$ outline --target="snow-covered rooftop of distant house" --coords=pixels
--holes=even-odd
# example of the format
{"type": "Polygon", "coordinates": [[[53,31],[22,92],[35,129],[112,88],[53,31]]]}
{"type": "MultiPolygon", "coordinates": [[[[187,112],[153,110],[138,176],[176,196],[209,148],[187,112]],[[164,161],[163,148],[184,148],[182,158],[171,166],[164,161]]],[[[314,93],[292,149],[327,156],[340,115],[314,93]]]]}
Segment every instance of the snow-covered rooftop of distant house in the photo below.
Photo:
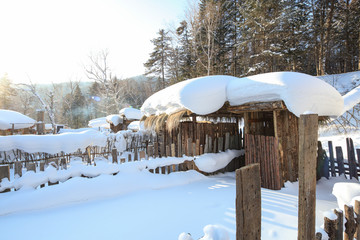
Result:
{"type": "Polygon", "coordinates": [[[219,110],[227,100],[231,106],[235,106],[253,102],[267,102],[283,100],[289,110],[297,116],[299,116],[304,113],[315,113],[321,116],[339,116],[343,111],[343,99],[340,94],[335,88],[323,81],[315,77],[305,74],[293,72],[275,72],[256,75],[242,78],[220,75],[201,77],[187,80],[173,85],[158,92],[149,97],[144,103],[140,110],[147,116],[154,115],[159,115],[163,113],[170,114],[186,109],[200,115],[204,115],[212,113],[219,110]]]}
{"type": "Polygon", "coordinates": [[[27,116],[15,111],[9,110],[0,109],[0,130],[5,130],[12,129],[12,124],[14,124],[14,129],[20,129],[32,127],[36,122],[35,120],[27,116]]]}
{"type": "Polygon", "coordinates": [[[133,120],[140,120],[142,118],[142,114],[140,110],[133,108],[124,108],[119,111],[119,115],[121,115],[126,117],[126,119],[133,120]]]}
{"type": "Polygon", "coordinates": [[[109,123],[106,121],[106,117],[103,117],[99,118],[93,119],[89,121],[88,126],[92,128],[104,128],[109,129],[110,127],[109,123]]]}

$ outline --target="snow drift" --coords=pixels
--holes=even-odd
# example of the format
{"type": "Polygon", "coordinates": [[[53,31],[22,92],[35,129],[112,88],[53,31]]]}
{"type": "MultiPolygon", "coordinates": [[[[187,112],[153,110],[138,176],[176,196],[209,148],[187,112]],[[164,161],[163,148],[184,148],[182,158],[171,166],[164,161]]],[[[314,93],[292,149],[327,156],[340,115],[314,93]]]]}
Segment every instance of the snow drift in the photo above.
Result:
{"type": "Polygon", "coordinates": [[[344,102],[339,92],[329,84],[315,77],[306,74],[291,72],[276,72],[274,73],[268,73],[242,78],[219,75],[202,77],[191,79],[175,84],[156,93],[151,96],[146,100],[141,108],[142,112],[147,116],[154,115],[158,115],[163,113],[170,114],[186,109],[200,115],[204,115],[212,113],[220,109],[227,100],[233,106],[254,102],[267,102],[283,100],[289,110],[297,116],[307,112],[315,113],[321,116],[338,116],[342,113],[344,102]]]}

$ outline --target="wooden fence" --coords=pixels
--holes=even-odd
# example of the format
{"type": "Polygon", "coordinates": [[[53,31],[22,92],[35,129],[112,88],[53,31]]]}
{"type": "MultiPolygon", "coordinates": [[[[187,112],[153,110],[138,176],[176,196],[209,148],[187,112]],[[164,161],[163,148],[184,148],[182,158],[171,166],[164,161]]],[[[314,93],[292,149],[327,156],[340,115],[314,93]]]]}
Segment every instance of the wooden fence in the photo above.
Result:
{"type": "Polygon", "coordinates": [[[261,186],[265,188],[277,190],[281,189],[282,185],[282,181],[280,171],[280,164],[278,154],[278,143],[275,137],[268,136],[256,135],[245,134],[245,164],[248,165],[254,163],[260,163],[261,181],[261,186]]]}
{"type": "MultiPolygon", "coordinates": [[[[347,138],[346,141],[348,161],[344,162],[343,150],[342,147],[338,146],[335,147],[335,155],[332,141],[328,141],[329,157],[325,161],[325,168],[322,172],[322,176],[328,178],[329,174],[334,177],[342,174],[351,178],[356,178],[357,180],[360,173],[360,149],[355,149],[352,138],[347,138]],[[357,159],[356,160],[355,153],[356,152],[357,159]]],[[[319,148],[322,146],[320,144],[319,148]]]]}
{"type": "MultiPolygon", "coordinates": [[[[360,202],[356,200],[355,202],[355,206],[344,205],[344,209],[345,215],[341,210],[335,209],[333,210],[336,217],[335,219],[331,219],[325,216],[324,219],[324,230],[328,235],[329,240],[351,240],[355,238],[360,240],[360,202]]],[[[318,235],[321,240],[321,233],[317,233],[317,237],[318,235]]]]}

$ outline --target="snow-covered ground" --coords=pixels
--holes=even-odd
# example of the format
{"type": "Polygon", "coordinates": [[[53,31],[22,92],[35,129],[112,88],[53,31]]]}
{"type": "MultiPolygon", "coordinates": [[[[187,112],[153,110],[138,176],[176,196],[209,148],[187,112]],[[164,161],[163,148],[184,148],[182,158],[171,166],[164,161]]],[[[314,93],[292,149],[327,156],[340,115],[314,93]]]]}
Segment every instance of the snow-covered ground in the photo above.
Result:
{"type": "MultiPolygon", "coordinates": [[[[229,173],[206,177],[194,171],[172,173],[168,175],[152,174],[146,170],[141,171],[123,171],[116,175],[103,174],[97,177],[88,179],[79,177],[75,177],[63,183],[56,185],[35,190],[27,188],[14,192],[0,194],[0,215],[1,239],[177,239],[182,232],[191,233],[193,239],[198,239],[204,235],[203,228],[208,225],[214,225],[226,231],[229,237],[224,239],[235,239],[235,173],[229,173]]],[[[286,183],[285,188],[279,191],[262,189],[262,239],[296,239],[297,233],[297,197],[298,187],[297,183],[286,183]]],[[[350,181],[340,177],[329,180],[323,179],[317,183],[317,228],[321,226],[323,218],[323,212],[338,207],[335,196],[331,194],[333,186],[336,182],[345,182],[350,181]]]]}

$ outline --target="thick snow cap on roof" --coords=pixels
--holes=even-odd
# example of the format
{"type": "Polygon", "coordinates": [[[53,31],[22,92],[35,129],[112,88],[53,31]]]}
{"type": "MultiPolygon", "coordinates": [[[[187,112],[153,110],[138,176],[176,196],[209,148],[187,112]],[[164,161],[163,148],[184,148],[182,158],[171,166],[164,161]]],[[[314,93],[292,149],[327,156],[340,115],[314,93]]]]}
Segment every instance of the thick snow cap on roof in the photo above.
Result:
{"type": "Polygon", "coordinates": [[[7,110],[0,109],[0,130],[5,130],[12,129],[12,124],[14,124],[14,129],[20,129],[32,127],[36,122],[35,120],[27,116],[15,111],[7,110]]]}
{"type": "Polygon", "coordinates": [[[269,102],[283,100],[289,110],[297,116],[306,113],[314,113],[320,116],[338,116],[342,114],[344,102],[339,92],[329,84],[315,77],[305,74],[293,72],[275,72],[273,73],[266,73],[243,78],[219,75],[202,77],[191,79],[175,84],[156,93],[149,97],[144,103],[141,109],[146,116],[163,114],[161,113],[171,114],[186,109],[200,115],[204,115],[212,113],[220,109],[227,100],[231,106],[235,106],[253,102],[269,102]]]}
{"type": "Polygon", "coordinates": [[[126,117],[126,119],[133,120],[140,120],[142,118],[142,114],[140,110],[133,108],[124,108],[119,111],[119,115],[122,115],[126,117]]]}

